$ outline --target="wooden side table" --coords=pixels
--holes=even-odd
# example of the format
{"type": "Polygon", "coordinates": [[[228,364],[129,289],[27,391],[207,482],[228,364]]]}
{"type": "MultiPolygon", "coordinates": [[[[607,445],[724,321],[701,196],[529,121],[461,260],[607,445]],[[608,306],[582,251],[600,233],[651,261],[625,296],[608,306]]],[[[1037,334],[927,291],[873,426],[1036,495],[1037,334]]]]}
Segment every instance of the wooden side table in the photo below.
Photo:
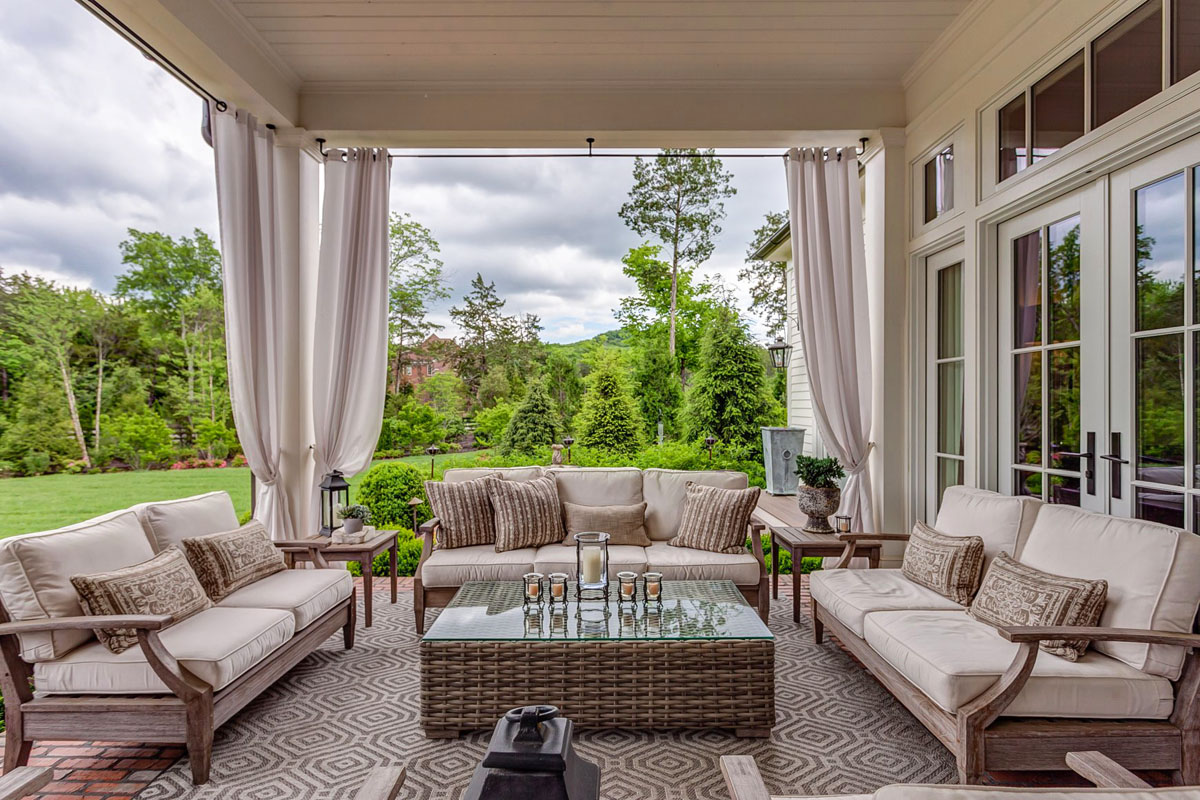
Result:
{"type": "MultiPolygon", "coordinates": [[[[770,526],[770,542],[772,554],[771,578],[773,599],[778,599],[778,566],[780,549],[787,550],[791,555],[793,563],[793,620],[798,623],[800,619],[800,561],[806,557],[838,557],[845,551],[846,543],[838,540],[834,534],[808,532],[799,527],[770,526]]],[[[857,544],[855,555],[867,557],[870,569],[878,568],[881,556],[882,542],[872,541],[862,541],[857,544]]]]}
{"type": "MultiPolygon", "coordinates": [[[[320,552],[328,562],[343,562],[358,561],[362,566],[364,597],[364,627],[371,627],[373,622],[372,597],[373,580],[372,565],[375,557],[384,552],[389,552],[391,575],[391,603],[396,604],[398,591],[397,560],[397,532],[393,530],[377,530],[374,535],[357,544],[339,544],[331,543],[320,552]]],[[[286,551],[290,567],[295,560],[309,560],[304,551],[286,551]]],[[[320,535],[309,537],[310,540],[320,540],[320,535]]]]}

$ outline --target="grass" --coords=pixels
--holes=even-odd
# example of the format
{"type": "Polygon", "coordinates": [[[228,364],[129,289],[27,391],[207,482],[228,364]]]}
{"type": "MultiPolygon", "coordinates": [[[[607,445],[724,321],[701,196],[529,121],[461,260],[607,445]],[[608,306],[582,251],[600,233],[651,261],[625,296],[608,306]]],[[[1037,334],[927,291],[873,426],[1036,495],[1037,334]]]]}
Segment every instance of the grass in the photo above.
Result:
{"type": "MultiPolygon", "coordinates": [[[[142,471],[79,475],[60,474],[0,480],[0,538],[31,532],[53,529],[143,502],[168,500],[222,489],[230,494],[239,515],[250,510],[250,471],[246,468],[215,469],[142,471]]],[[[422,455],[398,459],[427,469],[430,457],[422,455]]],[[[436,458],[440,462],[457,454],[439,454],[436,458]]],[[[352,487],[357,484],[357,478],[351,478],[352,487]]]]}

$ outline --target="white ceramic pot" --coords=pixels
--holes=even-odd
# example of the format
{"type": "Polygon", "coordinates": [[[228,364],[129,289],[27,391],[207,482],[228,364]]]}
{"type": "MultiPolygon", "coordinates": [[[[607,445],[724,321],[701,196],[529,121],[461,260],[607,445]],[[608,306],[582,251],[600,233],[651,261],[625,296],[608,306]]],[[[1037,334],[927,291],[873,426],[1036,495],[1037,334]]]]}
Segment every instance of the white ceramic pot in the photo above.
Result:
{"type": "Polygon", "coordinates": [[[343,520],[343,533],[347,536],[355,536],[362,533],[364,525],[363,520],[356,518],[347,518],[343,520]]]}

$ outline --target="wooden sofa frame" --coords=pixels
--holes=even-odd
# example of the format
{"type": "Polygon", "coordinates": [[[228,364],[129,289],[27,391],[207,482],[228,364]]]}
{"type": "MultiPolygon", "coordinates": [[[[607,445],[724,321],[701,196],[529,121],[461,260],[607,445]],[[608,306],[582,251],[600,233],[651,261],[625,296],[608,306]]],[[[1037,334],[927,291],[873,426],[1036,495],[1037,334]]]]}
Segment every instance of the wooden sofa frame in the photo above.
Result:
{"type": "MultiPolygon", "coordinates": [[[[415,535],[423,540],[423,547],[413,580],[413,602],[417,634],[423,634],[425,629],[425,612],[427,608],[443,608],[447,606],[460,587],[425,587],[421,579],[422,567],[433,551],[441,521],[434,517],[419,526],[415,535]]],[[[759,578],[756,584],[736,586],[749,605],[756,608],[764,623],[768,622],[770,597],[769,586],[769,577],[761,541],[761,533],[765,526],[753,521],[748,525],[751,541],[751,549],[759,564],[759,578]]]]}
{"type": "MultiPolygon", "coordinates": [[[[173,622],[169,615],[133,615],[83,616],[14,621],[0,602],[0,685],[4,694],[5,725],[4,773],[28,764],[32,745],[39,740],[86,741],[126,741],[155,744],[186,744],[194,785],[208,782],[214,731],[341,629],[346,649],[353,647],[358,593],[353,589],[350,596],[313,621],[301,632],[219,692],[187,670],[164,648],[158,633],[173,622]],[[33,690],[33,667],[21,658],[18,634],[116,627],[136,629],[142,652],[159,679],[170,689],[171,695],[51,695],[36,697],[33,690]]],[[[296,541],[275,542],[281,548],[308,549],[315,564],[326,564],[320,552],[329,543],[296,541]]]]}
{"type": "MultiPolygon", "coordinates": [[[[955,757],[961,784],[979,784],[985,771],[1061,770],[1067,768],[1067,754],[1073,751],[1099,751],[1128,769],[1171,771],[1176,782],[1185,785],[1200,784],[1200,652],[1200,635],[1144,630],[1094,627],[999,627],[1000,636],[1021,646],[1008,667],[993,685],[953,714],[944,711],[865,642],[813,599],[811,603],[815,641],[821,643],[826,627],[955,757]],[[1114,720],[1042,718],[999,718],[1022,691],[1035,665],[1041,641],[1067,638],[1172,645],[1190,648],[1180,678],[1174,682],[1175,706],[1168,720],[1114,720]]],[[[851,561],[858,541],[908,540],[909,534],[850,534],[838,534],[847,545],[833,569],[843,568],[851,561]]]]}

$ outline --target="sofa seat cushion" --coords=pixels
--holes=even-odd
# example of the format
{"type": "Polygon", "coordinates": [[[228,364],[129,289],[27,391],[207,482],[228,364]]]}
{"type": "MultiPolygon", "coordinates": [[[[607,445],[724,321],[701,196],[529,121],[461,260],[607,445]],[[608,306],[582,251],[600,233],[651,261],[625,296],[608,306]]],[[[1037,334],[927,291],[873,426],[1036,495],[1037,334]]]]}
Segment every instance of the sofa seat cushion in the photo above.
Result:
{"type": "Polygon", "coordinates": [[[1030,497],[1013,497],[986,490],[962,486],[946,488],[934,527],[940,533],[951,536],[978,536],[984,540],[985,567],[1000,552],[1018,555],[1034,523],[1043,502],[1030,497]]]}
{"type": "MultiPolygon", "coordinates": [[[[972,619],[963,611],[876,611],[865,616],[864,637],[872,649],[944,710],[953,713],[987,689],[1007,669],[1020,647],[1003,639],[992,627],[972,619]]],[[[1143,672],[1101,653],[1090,651],[1074,662],[1042,652],[1038,656],[1030,679],[1003,716],[1033,717],[1166,719],[1173,709],[1173,688],[1169,680],[1143,672]]]]}
{"type": "MultiPolygon", "coordinates": [[[[523,574],[532,571],[536,552],[535,548],[527,548],[498,552],[493,544],[485,544],[433,551],[421,566],[421,577],[424,587],[457,587],[468,581],[509,580],[520,580],[523,574]]],[[[562,547],[558,544],[548,546],[562,547]]]]}
{"type": "Polygon", "coordinates": [[[762,565],[750,551],[737,554],[717,553],[685,547],[674,546],[666,542],[656,542],[649,548],[645,548],[649,570],[662,573],[665,580],[730,580],[741,586],[750,586],[759,583],[762,565]]]}
{"type": "Polygon", "coordinates": [[[350,595],[353,589],[353,579],[348,570],[331,568],[327,569],[290,569],[275,573],[235,591],[220,602],[220,607],[239,608],[265,608],[289,611],[294,615],[295,630],[300,631],[350,595]]]}
{"type": "Polygon", "coordinates": [[[908,580],[899,569],[839,569],[815,571],[808,576],[812,598],[844,625],[858,636],[863,637],[865,616],[871,612],[901,610],[962,610],[962,606],[932,590],[908,580]]]}
{"type": "MultiPolygon", "coordinates": [[[[160,632],[162,644],[185,668],[217,690],[228,685],[291,639],[296,628],[291,612],[276,609],[212,607],[160,632]]],[[[34,666],[35,686],[40,693],[55,694],[165,694],[170,692],[149,665],[140,647],[133,647],[119,654],[113,653],[97,641],[75,650],[58,660],[38,663],[34,666]]]]}
{"type": "Polygon", "coordinates": [[[239,527],[238,517],[230,496],[225,491],[216,491],[195,496],[167,501],[142,503],[131,508],[137,515],[156,552],[161,552],[174,545],[179,545],[185,539],[233,530],[239,527]]]}
{"type": "MultiPolygon", "coordinates": [[[[534,570],[547,575],[551,573],[559,572],[574,576],[577,571],[575,548],[554,544],[543,546],[537,550],[534,559],[534,570]]],[[[632,545],[609,545],[609,576],[613,579],[618,571],[632,571],[640,573],[647,571],[648,567],[646,548],[632,545]]]]}

